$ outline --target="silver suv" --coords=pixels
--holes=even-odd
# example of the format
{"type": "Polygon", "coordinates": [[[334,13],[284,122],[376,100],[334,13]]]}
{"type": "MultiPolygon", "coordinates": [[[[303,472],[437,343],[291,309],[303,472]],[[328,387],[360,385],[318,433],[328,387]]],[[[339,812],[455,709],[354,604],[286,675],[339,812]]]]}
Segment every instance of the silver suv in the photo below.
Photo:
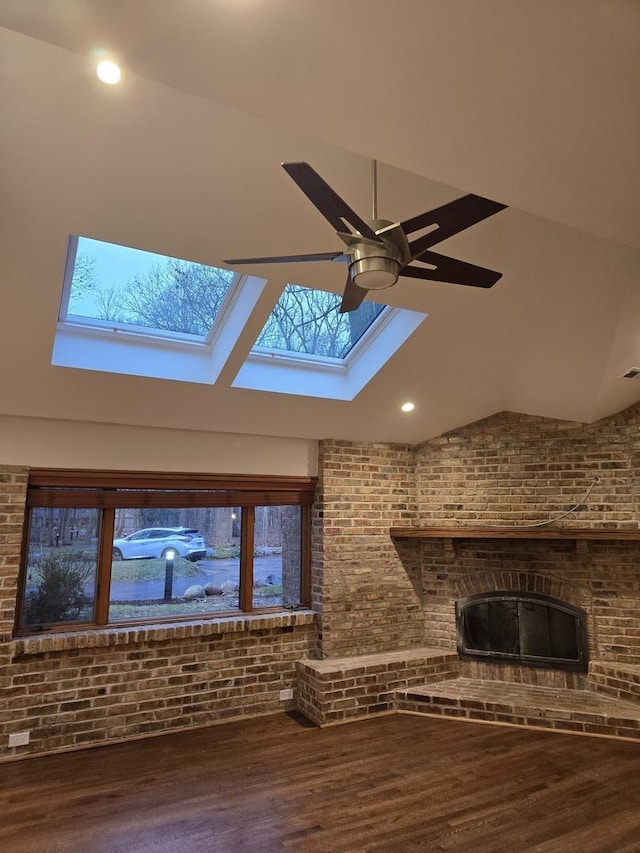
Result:
{"type": "Polygon", "coordinates": [[[126,537],[113,539],[112,560],[121,560],[151,558],[168,558],[171,552],[191,561],[195,561],[206,556],[206,548],[204,540],[197,529],[182,527],[150,528],[138,531],[126,537]]]}

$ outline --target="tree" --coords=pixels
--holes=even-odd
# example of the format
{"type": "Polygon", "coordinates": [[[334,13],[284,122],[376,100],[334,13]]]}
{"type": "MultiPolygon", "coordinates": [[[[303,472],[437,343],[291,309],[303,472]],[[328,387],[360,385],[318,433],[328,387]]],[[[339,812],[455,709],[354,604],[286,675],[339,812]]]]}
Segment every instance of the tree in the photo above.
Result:
{"type": "Polygon", "coordinates": [[[97,319],[106,320],[114,322],[126,322],[126,310],[124,306],[121,291],[113,287],[100,288],[96,292],[96,315],[97,319]]]}
{"type": "Polygon", "coordinates": [[[357,310],[346,313],[348,319],[349,327],[349,335],[352,347],[356,343],[373,322],[380,314],[385,306],[368,301],[363,301],[357,310]]]}
{"type": "Polygon", "coordinates": [[[130,279],[120,293],[119,304],[114,304],[114,309],[126,315],[126,322],[150,328],[206,336],[210,330],[216,315],[229,288],[233,276],[232,272],[194,263],[168,258],[164,265],[156,265],[148,273],[130,279]]]}
{"type": "Polygon", "coordinates": [[[384,307],[375,303],[365,302],[356,311],[345,314],[339,314],[340,297],[335,294],[288,284],[279,299],[257,341],[257,345],[268,348],[340,358],[344,357],[384,307]]]}
{"type": "Polygon", "coordinates": [[[185,333],[204,337],[208,334],[234,277],[233,272],[190,262],[169,258],[153,267],[144,274],[132,277],[120,286],[101,285],[96,277],[93,259],[83,254],[77,254],[70,302],[77,306],[83,298],[90,296],[93,304],[91,316],[101,320],[154,329],[185,333]]]}
{"type": "Polygon", "coordinates": [[[84,253],[77,253],[74,266],[72,285],[69,302],[71,306],[75,305],[84,297],[88,294],[97,292],[99,288],[95,266],[95,259],[84,253]]]}

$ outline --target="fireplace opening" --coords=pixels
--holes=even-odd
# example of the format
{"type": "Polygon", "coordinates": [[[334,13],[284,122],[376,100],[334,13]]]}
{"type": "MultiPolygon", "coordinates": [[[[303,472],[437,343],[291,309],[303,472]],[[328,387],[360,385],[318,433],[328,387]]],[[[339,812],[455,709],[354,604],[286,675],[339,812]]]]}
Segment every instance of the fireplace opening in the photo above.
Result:
{"type": "Polygon", "coordinates": [[[585,611],[568,603],[541,594],[503,591],[476,594],[456,601],[456,624],[459,656],[464,660],[489,660],[587,672],[588,660],[585,611]]]}

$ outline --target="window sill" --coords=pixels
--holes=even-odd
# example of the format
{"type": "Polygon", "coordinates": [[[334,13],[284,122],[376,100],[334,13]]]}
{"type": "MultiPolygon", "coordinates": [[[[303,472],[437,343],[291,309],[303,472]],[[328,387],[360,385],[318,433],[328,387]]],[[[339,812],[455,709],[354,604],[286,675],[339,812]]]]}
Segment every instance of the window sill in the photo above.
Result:
{"type": "Polygon", "coordinates": [[[309,610],[295,610],[253,615],[249,614],[205,620],[139,625],[129,627],[97,628],[88,630],[59,633],[45,633],[32,636],[13,638],[12,645],[14,655],[31,655],[79,649],[122,646],[136,643],[155,642],[196,637],[209,637],[227,634],[244,633],[312,624],[316,618],[316,612],[309,610]]]}

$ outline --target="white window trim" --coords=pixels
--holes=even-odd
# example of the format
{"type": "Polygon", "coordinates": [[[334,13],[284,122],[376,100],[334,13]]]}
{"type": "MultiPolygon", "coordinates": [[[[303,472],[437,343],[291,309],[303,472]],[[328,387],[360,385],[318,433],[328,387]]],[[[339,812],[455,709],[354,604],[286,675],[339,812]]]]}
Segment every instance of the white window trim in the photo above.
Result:
{"type": "Polygon", "coordinates": [[[233,387],[339,400],[352,400],[429,315],[405,309],[387,308],[376,320],[368,331],[363,335],[344,359],[337,359],[258,348],[251,351],[232,383],[233,387]]]}
{"type": "Polygon", "coordinates": [[[90,320],[84,322],[74,319],[59,320],[53,348],[52,365],[205,384],[215,384],[226,363],[266,284],[266,280],[251,276],[241,276],[227,293],[207,341],[181,333],[157,334],[150,330],[90,320]]]}

